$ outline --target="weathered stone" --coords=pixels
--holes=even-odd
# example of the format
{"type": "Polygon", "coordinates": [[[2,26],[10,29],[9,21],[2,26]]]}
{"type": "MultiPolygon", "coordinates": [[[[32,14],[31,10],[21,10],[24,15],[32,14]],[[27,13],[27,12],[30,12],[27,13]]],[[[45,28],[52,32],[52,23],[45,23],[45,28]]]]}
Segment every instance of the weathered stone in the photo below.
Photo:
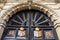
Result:
{"type": "Polygon", "coordinates": [[[4,3],[8,0],[0,0],[0,3],[4,3]]]}
{"type": "Polygon", "coordinates": [[[7,0],[8,3],[27,3],[27,0],[14,0],[10,1],[12,0],[7,0]]]}
{"type": "Polygon", "coordinates": [[[56,30],[59,40],[60,40],[60,28],[59,26],[56,30]]]}
{"type": "Polygon", "coordinates": [[[49,18],[52,14],[53,16],[53,13],[49,11],[48,11],[47,15],[48,15],[49,18]]]}
{"type": "Polygon", "coordinates": [[[33,0],[34,3],[54,3],[56,1],[54,0],[33,0]]]}
{"type": "Polygon", "coordinates": [[[0,39],[4,30],[4,28],[0,26],[0,39]]]}

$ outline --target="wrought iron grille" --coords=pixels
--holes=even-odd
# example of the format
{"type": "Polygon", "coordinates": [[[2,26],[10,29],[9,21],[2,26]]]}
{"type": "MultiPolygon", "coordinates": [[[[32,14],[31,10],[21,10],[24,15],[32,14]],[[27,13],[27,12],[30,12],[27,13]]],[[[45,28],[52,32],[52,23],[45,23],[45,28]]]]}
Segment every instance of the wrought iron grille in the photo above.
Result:
{"type": "Polygon", "coordinates": [[[2,40],[57,40],[57,36],[55,31],[54,26],[50,18],[42,12],[41,12],[37,10],[22,10],[24,11],[20,11],[13,15],[9,20],[6,25],[6,27],[2,36],[2,40]],[[23,29],[25,30],[21,32],[22,29],[23,29]],[[21,30],[20,31],[20,29],[21,29],[21,30]],[[22,33],[24,34],[21,34],[22,33]]]}

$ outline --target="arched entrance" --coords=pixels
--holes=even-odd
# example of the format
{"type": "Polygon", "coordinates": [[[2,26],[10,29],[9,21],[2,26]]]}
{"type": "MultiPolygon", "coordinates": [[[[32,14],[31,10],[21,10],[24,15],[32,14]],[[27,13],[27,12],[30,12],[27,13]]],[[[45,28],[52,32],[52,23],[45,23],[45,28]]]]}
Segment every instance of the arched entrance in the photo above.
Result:
{"type": "Polygon", "coordinates": [[[3,40],[57,40],[57,36],[55,31],[53,23],[49,17],[42,12],[41,11],[30,9],[32,10],[23,10],[18,12],[12,16],[9,20],[6,25],[6,27],[3,34],[2,39],[3,40]]]}

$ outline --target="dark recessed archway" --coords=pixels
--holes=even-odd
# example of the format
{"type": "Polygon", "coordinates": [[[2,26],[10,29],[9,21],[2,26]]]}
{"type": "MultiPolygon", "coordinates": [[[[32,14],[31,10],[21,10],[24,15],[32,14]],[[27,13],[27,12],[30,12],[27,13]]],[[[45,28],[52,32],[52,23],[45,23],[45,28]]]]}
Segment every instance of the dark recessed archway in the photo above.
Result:
{"type": "Polygon", "coordinates": [[[42,12],[37,10],[24,10],[20,11],[13,15],[9,20],[6,25],[6,27],[3,34],[2,39],[3,40],[56,40],[57,39],[54,28],[53,24],[50,18],[42,12]],[[21,32],[20,28],[23,27],[25,31],[26,35],[25,33],[25,36],[21,36],[21,33],[20,30],[21,32]],[[40,30],[34,30],[36,29],[36,28],[40,30]],[[38,37],[38,33],[39,32],[40,37],[39,35],[38,37]],[[37,32],[35,31],[39,31],[37,32]],[[11,34],[13,35],[10,35],[11,34]],[[20,35],[19,36],[19,34],[20,34],[20,35]],[[47,36],[47,34],[48,34],[48,35],[47,36]]]}

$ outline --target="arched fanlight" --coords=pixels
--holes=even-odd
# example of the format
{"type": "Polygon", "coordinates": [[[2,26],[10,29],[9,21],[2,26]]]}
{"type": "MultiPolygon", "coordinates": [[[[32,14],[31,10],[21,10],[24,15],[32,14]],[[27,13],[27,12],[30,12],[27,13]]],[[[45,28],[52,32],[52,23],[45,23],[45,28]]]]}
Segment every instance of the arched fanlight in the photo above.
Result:
{"type": "Polygon", "coordinates": [[[36,11],[34,10],[30,11],[24,10],[26,11],[18,12],[17,14],[13,15],[14,16],[10,19],[9,23],[6,24],[9,25],[24,25],[22,26],[26,25],[24,26],[30,26],[28,25],[32,26],[45,25],[47,25],[52,26],[52,22],[51,21],[47,16],[43,14],[43,12],[36,11]]]}

